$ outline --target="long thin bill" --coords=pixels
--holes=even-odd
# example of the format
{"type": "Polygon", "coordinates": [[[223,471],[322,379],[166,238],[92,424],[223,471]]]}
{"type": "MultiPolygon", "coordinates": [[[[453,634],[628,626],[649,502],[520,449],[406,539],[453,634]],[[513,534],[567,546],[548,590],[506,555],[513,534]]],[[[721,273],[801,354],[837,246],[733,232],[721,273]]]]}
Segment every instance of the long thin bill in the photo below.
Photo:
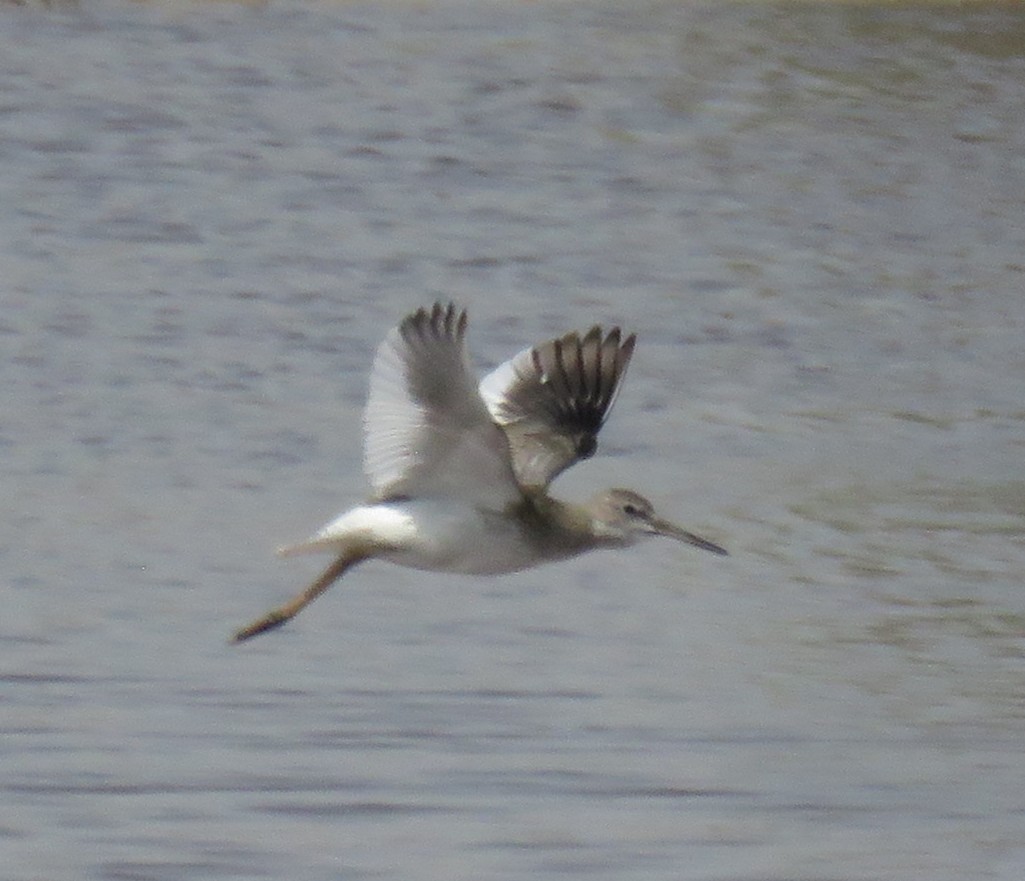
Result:
{"type": "Polygon", "coordinates": [[[729,553],[720,546],[710,541],[683,529],[668,521],[659,519],[652,522],[658,534],[669,537],[719,555],[725,556],[729,553]]]}

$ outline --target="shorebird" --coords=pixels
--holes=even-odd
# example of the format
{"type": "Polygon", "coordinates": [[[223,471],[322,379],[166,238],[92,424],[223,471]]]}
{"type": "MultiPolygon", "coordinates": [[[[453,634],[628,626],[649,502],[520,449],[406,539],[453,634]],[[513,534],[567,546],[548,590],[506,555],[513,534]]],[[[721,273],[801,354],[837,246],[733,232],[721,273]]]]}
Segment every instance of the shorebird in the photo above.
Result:
{"type": "Polygon", "coordinates": [[[288,602],[233,634],[238,643],[288,622],[356,563],[377,558],[415,569],[464,574],[507,574],[595,549],[627,547],[648,536],[666,536],[724,556],[725,549],[658,516],[649,500],[628,489],[607,489],[581,505],[558,500],[547,493],[553,479],[572,464],[595,454],[597,435],[607,417],[633,353],[636,339],[615,327],[606,333],[597,325],[582,335],[573,332],[524,350],[477,382],[469,364],[465,343],[467,313],[439,303],[406,316],[387,336],[376,353],[364,417],[364,467],[373,491],[370,500],[337,517],[305,541],[278,550],[283,555],[325,550],[336,558],[311,585],[288,602]]]}

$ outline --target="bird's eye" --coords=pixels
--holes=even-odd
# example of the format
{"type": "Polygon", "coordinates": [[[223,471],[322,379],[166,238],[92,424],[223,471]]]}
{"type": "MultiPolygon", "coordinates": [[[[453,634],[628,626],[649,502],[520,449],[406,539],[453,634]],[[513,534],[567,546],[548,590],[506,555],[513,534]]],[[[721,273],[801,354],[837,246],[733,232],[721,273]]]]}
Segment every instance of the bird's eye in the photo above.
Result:
{"type": "Polygon", "coordinates": [[[624,505],[623,509],[624,513],[630,516],[636,516],[640,513],[638,508],[634,505],[629,503],[624,505]]]}

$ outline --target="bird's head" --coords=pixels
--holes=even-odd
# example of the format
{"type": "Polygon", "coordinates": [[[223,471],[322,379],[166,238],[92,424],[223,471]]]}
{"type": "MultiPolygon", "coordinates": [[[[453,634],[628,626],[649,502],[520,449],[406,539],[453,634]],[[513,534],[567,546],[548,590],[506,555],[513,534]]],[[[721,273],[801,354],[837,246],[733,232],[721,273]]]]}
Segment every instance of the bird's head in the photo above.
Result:
{"type": "Polygon", "coordinates": [[[608,489],[595,496],[588,506],[592,514],[595,534],[611,542],[626,545],[632,544],[647,536],[666,536],[720,555],[726,555],[727,551],[714,543],[698,536],[657,515],[650,501],[633,491],[624,489],[608,489]]]}

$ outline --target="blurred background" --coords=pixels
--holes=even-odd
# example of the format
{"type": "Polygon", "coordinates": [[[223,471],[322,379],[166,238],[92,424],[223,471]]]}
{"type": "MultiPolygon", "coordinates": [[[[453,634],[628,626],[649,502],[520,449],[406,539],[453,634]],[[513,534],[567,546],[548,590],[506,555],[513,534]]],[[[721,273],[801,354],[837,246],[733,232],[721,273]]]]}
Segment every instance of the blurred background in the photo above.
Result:
{"type": "Polygon", "coordinates": [[[74,5],[0,7],[0,649],[0,879],[533,879],[958,880],[1023,878],[1025,791],[1025,345],[1025,125],[1025,13],[1019,5],[635,2],[135,3],[86,0],[74,5]],[[276,560],[273,553],[363,497],[360,416],[375,346],[406,311],[451,298],[471,310],[470,346],[481,372],[540,339],[600,322],[638,332],[639,348],[596,457],[563,476],[554,492],[578,499],[605,485],[635,486],[670,517],[730,549],[724,560],[664,541],[499,578],[458,578],[371,564],[356,570],[288,627],[239,648],[225,644],[233,629],[299,590],[327,559],[276,560]]]}

